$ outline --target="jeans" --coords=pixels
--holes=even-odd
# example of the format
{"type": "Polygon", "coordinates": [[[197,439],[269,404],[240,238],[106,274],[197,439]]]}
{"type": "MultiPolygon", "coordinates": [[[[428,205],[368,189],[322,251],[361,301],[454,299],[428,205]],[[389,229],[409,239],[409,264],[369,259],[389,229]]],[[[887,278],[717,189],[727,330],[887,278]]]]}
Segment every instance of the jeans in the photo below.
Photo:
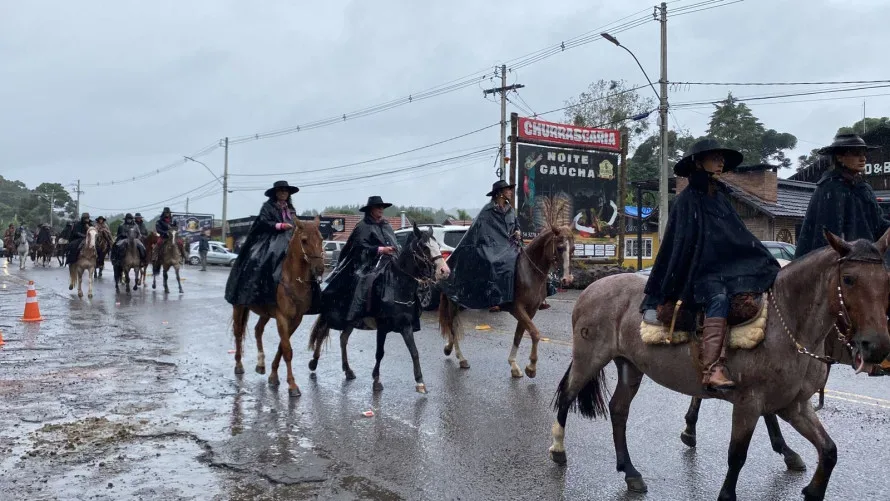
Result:
{"type": "Polygon", "coordinates": [[[727,318],[729,313],[730,303],[729,297],[724,293],[720,293],[711,297],[705,306],[705,318],[727,318]]]}
{"type": "Polygon", "coordinates": [[[201,265],[202,266],[201,270],[206,270],[207,262],[207,256],[208,252],[206,251],[201,251],[199,252],[201,265]]]}

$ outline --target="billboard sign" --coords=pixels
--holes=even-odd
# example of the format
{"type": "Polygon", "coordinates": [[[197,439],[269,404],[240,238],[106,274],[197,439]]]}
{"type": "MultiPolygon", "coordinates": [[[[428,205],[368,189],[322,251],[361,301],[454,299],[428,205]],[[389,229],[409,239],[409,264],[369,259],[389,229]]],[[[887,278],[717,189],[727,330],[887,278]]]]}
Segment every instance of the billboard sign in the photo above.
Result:
{"type": "Polygon", "coordinates": [[[202,232],[208,232],[212,229],[213,223],[213,214],[204,214],[182,213],[174,212],[172,214],[173,220],[178,223],[178,231],[180,236],[190,242],[194,241],[202,232]]]}

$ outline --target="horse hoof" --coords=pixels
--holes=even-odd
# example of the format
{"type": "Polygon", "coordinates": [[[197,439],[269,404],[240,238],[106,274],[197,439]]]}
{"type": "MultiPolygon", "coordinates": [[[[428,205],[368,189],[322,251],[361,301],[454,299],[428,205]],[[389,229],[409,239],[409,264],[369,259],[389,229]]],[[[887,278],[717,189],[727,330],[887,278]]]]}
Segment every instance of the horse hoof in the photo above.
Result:
{"type": "Polygon", "coordinates": [[[293,387],[295,388],[289,388],[289,396],[292,398],[296,398],[301,396],[301,392],[299,388],[297,387],[293,387]]]}
{"type": "Polygon", "coordinates": [[[91,299],[93,298],[93,294],[91,292],[89,295],[88,293],[88,298],[91,299]]]}
{"type": "Polygon", "coordinates": [[[308,366],[310,370],[310,371],[314,371],[317,369],[318,361],[317,359],[313,359],[309,361],[308,366]]]}
{"type": "Polygon", "coordinates": [[[470,365],[468,361],[466,360],[461,360],[459,363],[460,368],[465,369],[471,368],[470,367],[470,365]]]}
{"type": "Polygon", "coordinates": [[[525,370],[525,374],[530,378],[535,378],[536,376],[536,369],[531,369],[528,367],[526,367],[525,370]]]}
{"type": "Polygon", "coordinates": [[[565,451],[558,451],[550,450],[549,453],[551,460],[557,464],[561,465],[565,465],[567,462],[567,457],[565,451]]]}
{"type": "Polygon", "coordinates": [[[446,357],[451,355],[453,347],[445,346],[443,352],[446,357]]]}
{"type": "Polygon", "coordinates": [[[804,501],[824,501],[824,495],[814,494],[809,485],[801,491],[804,496],[804,501]]]}
{"type": "Polygon", "coordinates": [[[807,470],[806,464],[799,455],[795,453],[791,453],[783,459],[787,468],[792,471],[797,471],[802,472],[807,470]]]}
{"type": "Polygon", "coordinates": [[[684,430],[681,434],[681,442],[687,446],[691,448],[695,448],[697,444],[696,435],[688,433],[684,430]]]}
{"type": "Polygon", "coordinates": [[[280,383],[279,379],[278,379],[277,375],[273,374],[269,376],[268,383],[271,386],[275,386],[277,387],[280,383]]]}
{"type": "Polygon", "coordinates": [[[73,290],[74,289],[73,285],[70,285],[69,288],[69,290],[73,290]]]}
{"type": "Polygon", "coordinates": [[[240,374],[244,374],[244,371],[243,366],[241,366],[240,364],[235,366],[234,373],[240,375],[240,374]]]}
{"type": "Polygon", "coordinates": [[[346,380],[352,380],[356,379],[356,375],[355,374],[350,368],[343,372],[345,372],[345,376],[346,380]]]}
{"type": "Polygon", "coordinates": [[[181,288],[179,291],[179,294],[184,294],[184,292],[181,288]]]}
{"type": "Polygon", "coordinates": [[[416,392],[423,394],[427,393],[426,387],[424,383],[419,383],[417,384],[416,385],[416,392]]]}
{"type": "Polygon", "coordinates": [[[648,491],[648,487],[642,477],[630,477],[625,479],[629,491],[637,493],[645,493],[648,491]]]}
{"type": "Polygon", "coordinates": [[[523,376],[522,372],[517,368],[512,368],[511,371],[511,376],[514,378],[522,378],[523,376]]]}
{"type": "Polygon", "coordinates": [[[152,289],[156,289],[156,285],[153,284],[152,287],[152,289]]]}
{"type": "Polygon", "coordinates": [[[265,374],[265,366],[261,366],[257,365],[255,368],[256,373],[259,374],[265,374]]]}
{"type": "Polygon", "coordinates": [[[383,390],[383,386],[381,382],[375,380],[372,387],[374,392],[379,392],[383,390]]]}

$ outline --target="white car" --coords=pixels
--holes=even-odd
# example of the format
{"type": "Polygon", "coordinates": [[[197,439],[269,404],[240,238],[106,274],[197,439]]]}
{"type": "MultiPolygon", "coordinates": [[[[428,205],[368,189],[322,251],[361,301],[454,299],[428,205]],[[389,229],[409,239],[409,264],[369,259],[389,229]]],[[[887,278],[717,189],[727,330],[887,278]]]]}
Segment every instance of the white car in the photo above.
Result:
{"type": "MultiPolygon", "coordinates": [[[[207,264],[216,264],[228,266],[232,266],[238,255],[230,251],[220,242],[210,241],[208,243],[210,248],[207,254],[207,264]]],[[[190,246],[190,252],[188,261],[190,265],[200,265],[200,254],[198,250],[199,242],[193,242],[190,246]]]]}
{"type": "Polygon", "coordinates": [[[343,241],[337,241],[327,240],[323,242],[324,260],[326,265],[333,266],[339,257],[340,252],[347,242],[343,241]]]}
{"type": "MultiPolygon", "coordinates": [[[[447,260],[459,243],[469,228],[469,226],[445,225],[434,225],[426,224],[417,226],[422,231],[428,231],[432,228],[434,237],[438,243],[443,257],[447,260]]],[[[438,289],[422,285],[418,291],[422,307],[427,310],[436,309],[440,299],[438,289]]],[[[395,230],[396,237],[400,246],[404,246],[407,240],[409,234],[413,231],[413,227],[408,227],[395,230]]]]}

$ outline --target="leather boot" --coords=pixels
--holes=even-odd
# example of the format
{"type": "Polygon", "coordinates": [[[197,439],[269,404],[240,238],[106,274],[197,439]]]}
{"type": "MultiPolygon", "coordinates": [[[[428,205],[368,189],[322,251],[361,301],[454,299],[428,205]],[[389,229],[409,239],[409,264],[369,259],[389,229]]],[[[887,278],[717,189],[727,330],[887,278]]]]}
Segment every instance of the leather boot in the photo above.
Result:
{"type": "Polygon", "coordinates": [[[703,368],[703,375],[702,384],[710,389],[718,389],[723,390],[735,388],[735,382],[731,380],[725,367],[726,355],[724,344],[727,327],[727,320],[723,318],[708,318],[704,320],[700,358],[703,368]]]}

